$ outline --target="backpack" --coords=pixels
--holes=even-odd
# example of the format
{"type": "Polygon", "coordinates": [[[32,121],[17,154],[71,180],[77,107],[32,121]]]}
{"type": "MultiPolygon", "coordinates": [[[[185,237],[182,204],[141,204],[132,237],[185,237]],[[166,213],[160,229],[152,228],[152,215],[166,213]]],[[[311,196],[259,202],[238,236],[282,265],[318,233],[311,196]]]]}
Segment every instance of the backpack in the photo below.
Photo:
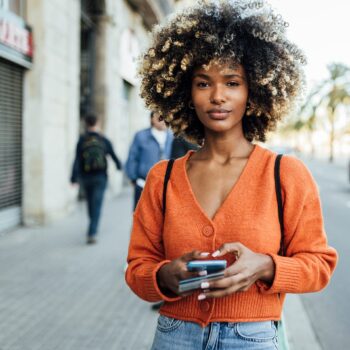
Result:
{"type": "Polygon", "coordinates": [[[102,137],[98,135],[94,134],[95,135],[86,135],[83,139],[81,147],[81,168],[83,173],[87,174],[99,172],[106,171],[107,167],[106,153],[105,144],[102,137]]]}

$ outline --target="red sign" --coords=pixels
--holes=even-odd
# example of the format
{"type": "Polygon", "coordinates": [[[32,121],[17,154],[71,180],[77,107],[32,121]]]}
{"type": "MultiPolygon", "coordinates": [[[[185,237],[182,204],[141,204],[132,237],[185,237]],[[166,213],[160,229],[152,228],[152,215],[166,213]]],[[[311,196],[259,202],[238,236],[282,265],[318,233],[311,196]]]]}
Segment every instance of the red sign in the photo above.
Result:
{"type": "Polygon", "coordinates": [[[32,34],[27,28],[19,26],[15,23],[10,21],[5,18],[0,18],[0,43],[10,47],[15,50],[26,56],[33,57],[32,34]]]}
{"type": "Polygon", "coordinates": [[[4,11],[0,9],[0,57],[4,58],[15,63],[27,68],[31,68],[33,60],[33,39],[31,27],[20,17],[13,13],[8,11],[4,11]]]}

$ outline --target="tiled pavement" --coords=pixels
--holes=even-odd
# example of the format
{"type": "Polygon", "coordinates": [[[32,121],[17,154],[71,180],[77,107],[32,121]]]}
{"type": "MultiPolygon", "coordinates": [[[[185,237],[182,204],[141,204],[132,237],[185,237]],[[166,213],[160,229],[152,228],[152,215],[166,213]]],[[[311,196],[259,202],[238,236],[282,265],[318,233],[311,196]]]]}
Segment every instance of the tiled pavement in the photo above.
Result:
{"type": "Polygon", "coordinates": [[[105,203],[101,227],[101,233],[98,244],[91,246],[86,246],[84,233],[87,220],[85,216],[85,207],[81,204],[77,211],[69,217],[48,227],[34,229],[24,228],[0,236],[0,350],[96,350],[149,349],[153,337],[157,315],[148,304],[140,300],[130,292],[124,281],[123,265],[125,261],[131,223],[131,195],[127,192],[113,200],[105,203]]]}

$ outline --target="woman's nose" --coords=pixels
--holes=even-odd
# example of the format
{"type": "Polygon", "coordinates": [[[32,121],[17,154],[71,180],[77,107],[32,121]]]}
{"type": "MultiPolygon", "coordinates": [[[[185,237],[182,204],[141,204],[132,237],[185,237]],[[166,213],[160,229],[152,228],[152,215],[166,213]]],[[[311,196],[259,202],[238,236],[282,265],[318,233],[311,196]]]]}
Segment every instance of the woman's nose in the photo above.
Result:
{"type": "Polygon", "coordinates": [[[210,102],[214,104],[221,104],[224,102],[225,102],[224,92],[222,88],[219,86],[214,86],[212,92],[211,96],[210,97],[210,102]]]}

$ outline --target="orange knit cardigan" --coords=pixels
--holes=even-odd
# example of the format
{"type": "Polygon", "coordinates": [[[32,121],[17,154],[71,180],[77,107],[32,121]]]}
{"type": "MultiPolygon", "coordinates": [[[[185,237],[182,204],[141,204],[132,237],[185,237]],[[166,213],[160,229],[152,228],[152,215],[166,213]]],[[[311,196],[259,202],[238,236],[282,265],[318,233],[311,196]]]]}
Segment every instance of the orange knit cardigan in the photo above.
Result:
{"type": "MultiPolygon", "coordinates": [[[[204,327],[210,322],[235,322],[273,320],[279,320],[285,293],[301,293],[318,291],[326,286],[336,265],[337,259],[337,252],[327,245],[327,239],[324,229],[318,189],[310,173],[299,159],[288,156],[282,157],[280,174],[284,207],[285,246],[286,256],[278,256],[281,238],[274,179],[274,163],[276,154],[257,145],[256,144],[241,175],[213,219],[209,219],[201,208],[192,191],[186,172],[186,163],[192,152],[175,161],[167,191],[167,205],[165,218],[162,214],[162,196],[164,176],[167,162],[162,160],[152,168],[147,178],[145,187],[135,212],[129,250],[126,280],[131,289],[141,298],[151,302],[165,300],[160,313],[169,317],[196,322],[204,327]],[[253,251],[270,255],[275,263],[275,276],[271,287],[258,280],[247,292],[238,292],[222,298],[197,300],[198,292],[186,297],[169,297],[163,294],[157,284],[156,273],[162,265],[194,249],[212,252],[226,242],[240,242],[253,251]]],[[[232,256],[226,255],[229,264],[233,262],[232,256]]]]}

